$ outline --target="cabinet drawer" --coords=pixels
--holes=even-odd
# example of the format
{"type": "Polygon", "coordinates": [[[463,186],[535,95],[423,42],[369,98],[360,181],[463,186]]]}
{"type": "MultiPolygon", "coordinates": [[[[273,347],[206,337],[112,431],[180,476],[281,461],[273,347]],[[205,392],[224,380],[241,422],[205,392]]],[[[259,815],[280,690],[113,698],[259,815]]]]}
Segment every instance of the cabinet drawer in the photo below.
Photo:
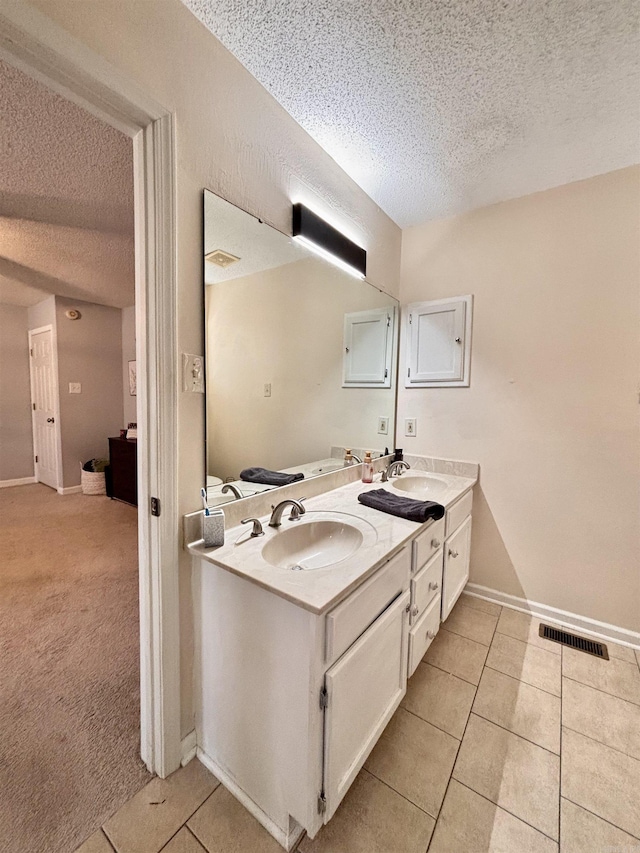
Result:
{"type": "Polygon", "coordinates": [[[433,556],[438,549],[442,547],[445,535],[445,518],[442,518],[430,525],[425,532],[416,537],[413,543],[413,573],[416,574],[433,556]]]}
{"type": "Polygon", "coordinates": [[[406,546],[402,551],[383,566],[367,581],[326,616],[326,626],[325,660],[329,663],[337,659],[377,618],[397,595],[408,588],[411,560],[410,549],[406,546]]]}
{"type": "Polygon", "coordinates": [[[415,624],[426,609],[435,596],[441,595],[443,559],[443,553],[440,549],[411,581],[411,599],[412,603],[411,616],[411,625],[415,624]]]}
{"type": "Polygon", "coordinates": [[[461,497],[446,513],[446,535],[447,537],[457,529],[471,512],[472,508],[473,495],[473,491],[469,490],[466,494],[461,497]]]}
{"type": "Polygon", "coordinates": [[[440,622],[441,598],[438,594],[409,633],[408,677],[413,674],[439,629],[440,622]]]}

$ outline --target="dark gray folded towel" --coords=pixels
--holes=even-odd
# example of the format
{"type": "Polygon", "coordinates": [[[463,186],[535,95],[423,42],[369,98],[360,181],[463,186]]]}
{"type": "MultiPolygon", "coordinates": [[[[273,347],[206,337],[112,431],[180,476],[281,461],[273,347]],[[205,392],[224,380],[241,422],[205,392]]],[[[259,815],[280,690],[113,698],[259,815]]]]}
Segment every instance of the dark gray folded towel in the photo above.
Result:
{"type": "Polygon", "coordinates": [[[444,516],[445,508],[440,504],[430,501],[422,501],[408,498],[391,493],[381,488],[361,493],[357,499],[364,505],[386,513],[420,523],[424,523],[429,519],[438,520],[444,516]]]}
{"type": "Polygon", "coordinates": [[[284,486],[304,479],[304,473],[287,474],[258,467],[246,468],[240,472],[240,479],[247,482],[277,486],[284,486]]]}

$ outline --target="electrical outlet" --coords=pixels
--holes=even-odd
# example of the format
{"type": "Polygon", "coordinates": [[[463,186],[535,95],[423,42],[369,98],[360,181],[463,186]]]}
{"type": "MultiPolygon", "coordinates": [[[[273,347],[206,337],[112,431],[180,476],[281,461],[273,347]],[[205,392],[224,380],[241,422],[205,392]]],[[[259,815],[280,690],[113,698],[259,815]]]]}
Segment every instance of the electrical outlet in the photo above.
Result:
{"type": "Polygon", "coordinates": [[[264,386],[264,397],[271,397],[271,383],[265,383],[264,386]]]}
{"type": "Polygon", "coordinates": [[[81,392],[81,383],[74,382],[70,382],[69,385],[69,394],[80,394],[81,392]]]}
{"type": "Polygon", "coordinates": [[[417,430],[417,418],[405,418],[405,436],[410,437],[415,437],[417,430]]]}
{"type": "Polygon", "coordinates": [[[185,392],[198,393],[204,393],[204,359],[202,356],[183,353],[183,389],[185,392]]]}
{"type": "Polygon", "coordinates": [[[388,434],[389,421],[389,417],[378,417],[378,433],[384,435],[388,434]]]}

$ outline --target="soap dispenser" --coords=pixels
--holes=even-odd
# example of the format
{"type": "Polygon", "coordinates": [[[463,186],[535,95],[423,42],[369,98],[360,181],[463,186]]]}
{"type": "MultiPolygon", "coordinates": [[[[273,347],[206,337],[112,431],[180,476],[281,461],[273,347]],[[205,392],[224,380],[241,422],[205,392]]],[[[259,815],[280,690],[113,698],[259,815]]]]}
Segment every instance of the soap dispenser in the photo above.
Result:
{"type": "Polygon", "coordinates": [[[349,467],[353,465],[355,461],[353,458],[351,449],[345,449],[344,463],[344,467],[349,467]]]}
{"type": "Polygon", "coordinates": [[[366,451],[363,463],[362,482],[368,484],[373,482],[374,468],[372,459],[370,451],[366,451]]]}

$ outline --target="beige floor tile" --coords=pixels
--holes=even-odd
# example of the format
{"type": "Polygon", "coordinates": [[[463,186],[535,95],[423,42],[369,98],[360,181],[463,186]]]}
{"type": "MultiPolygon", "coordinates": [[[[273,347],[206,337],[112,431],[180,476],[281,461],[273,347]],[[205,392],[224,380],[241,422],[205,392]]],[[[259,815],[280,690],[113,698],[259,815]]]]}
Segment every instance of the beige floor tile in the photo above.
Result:
{"type": "Polygon", "coordinates": [[[423,661],[439,668],[475,685],[479,683],[480,678],[488,650],[486,646],[452,633],[442,627],[429,647],[423,661]]]}
{"type": "Polygon", "coordinates": [[[601,817],[619,828],[640,838],[640,761],[639,761],[563,727],[562,744],[562,795],[573,802],[601,817]]]}
{"type": "Polygon", "coordinates": [[[541,620],[528,614],[506,608],[503,608],[496,630],[498,632],[531,644],[560,656],[562,648],[560,644],[539,637],[539,628],[541,620]]]}
{"type": "Polygon", "coordinates": [[[194,836],[186,827],[182,827],[180,830],[162,850],[162,853],[208,853],[205,849],[194,836]]]}
{"type": "Polygon", "coordinates": [[[562,712],[562,725],[640,760],[640,706],[566,678],[563,681],[562,712]]]}
{"type": "Polygon", "coordinates": [[[361,771],[333,818],[317,835],[313,841],[305,837],[298,848],[302,853],[392,853],[425,853],[436,821],[366,771],[361,771]]]}
{"type": "Polygon", "coordinates": [[[559,755],[560,750],[561,712],[561,702],[560,698],[497,671],[485,668],[478,688],[473,706],[473,712],[559,755]]]}
{"type": "Polygon", "coordinates": [[[609,642],[606,642],[606,644],[610,658],[614,658],[620,660],[630,663],[636,663],[636,657],[632,648],[609,642]]]}
{"type": "Polygon", "coordinates": [[[532,645],[505,635],[496,633],[487,658],[486,665],[490,667],[560,697],[561,685],[561,656],[544,650],[532,645]]]}
{"type": "Polygon", "coordinates": [[[582,808],[563,798],[561,802],[561,853],[637,853],[640,849],[640,842],[636,839],[582,808]]]}
{"type": "Polygon", "coordinates": [[[432,816],[437,817],[453,767],[459,745],[459,741],[412,714],[400,708],[393,717],[365,764],[365,769],[432,816]]]}
{"type": "Polygon", "coordinates": [[[402,703],[404,708],[461,740],[474,698],[475,690],[473,685],[451,674],[422,662],[409,680],[406,695],[402,703]]]}
{"type": "Polygon", "coordinates": [[[76,853],[113,853],[113,848],[109,842],[101,829],[99,829],[77,849],[76,853]]]}
{"type": "Polygon", "coordinates": [[[458,601],[444,624],[447,630],[488,646],[491,642],[498,619],[497,617],[467,606],[458,601]]]}
{"type": "Polygon", "coordinates": [[[541,833],[466,787],[451,780],[429,849],[430,853],[493,853],[557,853],[558,845],[541,833]]]}
{"type": "Polygon", "coordinates": [[[501,612],[502,608],[500,605],[476,597],[463,592],[458,600],[466,606],[494,616],[499,616],[501,612]]]}
{"type": "Polygon", "coordinates": [[[155,778],[121,808],[104,826],[105,833],[118,853],[157,853],[220,783],[196,758],[195,759],[166,779],[155,778]]]}
{"type": "Polygon", "coordinates": [[[608,661],[566,647],[563,651],[563,675],[574,680],[640,705],[640,669],[636,666],[613,658],[608,661]]]}
{"type": "Polygon", "coordinates": [[[454,778],[552,838],[558,839],[559,801],[559,757],[540,747],[479,717],[472,713],[460,749],[453,773],[454,778]]]}
{"type": "Polygon", "coordinates": [[[189,820],[187,826],[209,853],[275,853],[282,853],[281,846],[230,792],[221,785],[215,791],[189,820]]]}

